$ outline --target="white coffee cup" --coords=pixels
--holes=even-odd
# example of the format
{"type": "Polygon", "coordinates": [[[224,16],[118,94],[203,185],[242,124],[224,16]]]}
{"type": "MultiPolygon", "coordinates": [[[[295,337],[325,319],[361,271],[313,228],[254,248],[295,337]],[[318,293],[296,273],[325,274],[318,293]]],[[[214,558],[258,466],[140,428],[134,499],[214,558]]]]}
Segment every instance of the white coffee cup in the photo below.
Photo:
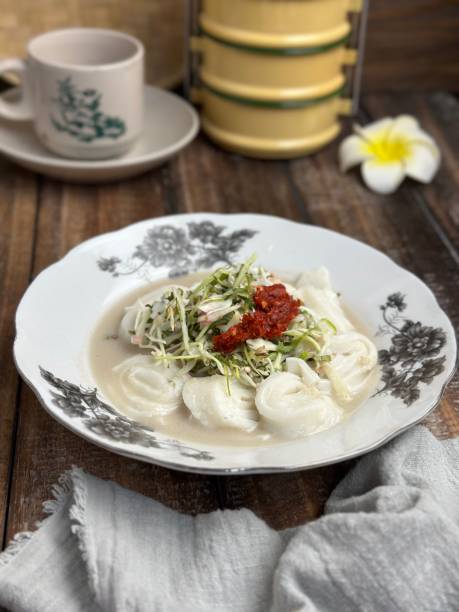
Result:
{"type": "Polygon", "coordinates": [[[0,97],[0,117],[9,120],[19,120],[32,119],[37,136],[45,147],[62,156],[84,159],[100,159],[118,156],[128,151],[140,134],[143,126],[144,49],[140,41],[124,33],[109,30],[88,28],[73,28],[53,31],[38,36],[29,42],[26,61],[18,59],[6,59],[0,62],[0,74],[7,72],[16,73],[21,81],[21,96],[18,102],[8,102],[0,97]]]}

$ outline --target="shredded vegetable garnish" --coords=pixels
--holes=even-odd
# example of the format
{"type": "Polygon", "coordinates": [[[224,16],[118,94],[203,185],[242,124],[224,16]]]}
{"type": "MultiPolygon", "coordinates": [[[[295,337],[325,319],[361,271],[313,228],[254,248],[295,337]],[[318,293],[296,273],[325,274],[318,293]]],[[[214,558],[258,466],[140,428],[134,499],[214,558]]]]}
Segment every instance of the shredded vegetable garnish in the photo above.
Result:
{"type": "Polygon", "coordinates": [[[256,287],[253,297],[255,310],[244,314],[240,322],[234,325],[227,330],[213,337],[213,345],[218,352],[231,353],[239,345],[251,339],[273,339],[281,336],[288,328],[291,321],[299,314],[300,300],[293,298],[287,291],[283,284],[277,283],[272,285],[256,287]]]}
{"type": "Polygon", "coordinates": [[[270,273],[260,267],[254,266],[255,256],[240,265],[222,267],[211,273],[199,283],[188,289],[174,287],[167,289],[157,301],[142,308],[137,315],[131,341],[142,348],[150,350],[156,361],[164,363],[173,362],[183,370],[197,376],[210,375],[218,373],[226,377],[228,390],[232,377],[253,387],[274,372],[283,371],[287,357],[299,357],[316,369],[331,358],[324,351],[327,336],[335,332],[331,321],[316,318],[310,310],[297,298],[288,294],[285,286],[270,273]],[[227,330],[238,329],[242,322],[253,319],[255,313],[263,314],[269,311],[266,300],[277,303],[278,313],[277,327],[263,325],[259,327],[261,336],[249,334],[228,351],[217,350],[219,337],[224,337],[227,330]]]}

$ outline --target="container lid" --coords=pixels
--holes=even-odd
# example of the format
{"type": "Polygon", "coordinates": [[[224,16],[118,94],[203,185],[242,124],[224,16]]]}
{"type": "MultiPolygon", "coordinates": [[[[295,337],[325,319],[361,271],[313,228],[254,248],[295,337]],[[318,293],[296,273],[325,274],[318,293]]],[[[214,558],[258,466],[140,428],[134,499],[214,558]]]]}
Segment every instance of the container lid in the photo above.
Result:
{"type": "Polygon", "coordinates": [[[302,87],[267,87],[258,85],[246,84],[225,79],[201,67],[200,70],[200,76],[203,83],[216,92],[238,99],[250,99],[254,101],[283,102],[292,102],[299,101],[302,106],[305,101],[312,101],[340,93],[345,82],[345,77],[343,73],[339,72],[330,79],[326,81],[313,85],[302,87]]]}
{"type": "Polygon", "coordinates": [[[236,28],[222,24],[214,20],[205,14],[201,14],[199,19],[200,27],[207,33],[215,37],[231,43],[258,48],[270,48],[279,49],[298,48],[317,47],[338,41],[349,35],[351,29],[351,25],[347,20],[330,29],[312,33],[290,34],[282,34],[258,32],[236,28]]]}
{"type": "Polygon", "coordinates": [[[267,47],[253,46],[232,41],[220,38],[207,31],[204,27],[200,27],[203,37],[211,40],[219,44],[236,49],[240,51],[245,51],[250,53],[277,56],[284,56],[288,57],[297,56],[309,56],[321,54],[346,45],[350,40],[350,34],[348,33],[343,37],[333,41],[315,46],[299,47],[267,47]]]}
{"type": "Polygon", "coordinates": [[[341,127],[339,122],[335,122],[325,130],[312,136],[302,137],[290,139],[259,138],[232,132],[222,129],[214,124],[204,115],[201,119],[204,132],[211,138],[223,146],[240,153],[256,157],[275,159],[286,159],[302,155],[316,151],[331,141],[339,134],[341,127]]]}
{"type": "Polygon", "coordinates": [[[344,89],[343,84],[333,91],[323,95],[309,98],[293,99],[281,99],[277,98],[269,99],[263,99],[246,97],[222,91],[203,81],[203,88],[209,91],[213,94],[239,104],[259,107],[263,108],[280,109],[287,109],[302,108],[315,105],[333,98],[337,98],[344,93],[344,89]]]}

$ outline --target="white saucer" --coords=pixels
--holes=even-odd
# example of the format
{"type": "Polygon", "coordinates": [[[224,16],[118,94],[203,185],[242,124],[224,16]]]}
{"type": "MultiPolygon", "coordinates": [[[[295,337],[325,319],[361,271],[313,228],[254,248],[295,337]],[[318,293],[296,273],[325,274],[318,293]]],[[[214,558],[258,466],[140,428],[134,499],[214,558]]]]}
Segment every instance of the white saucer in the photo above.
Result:
{"type": "MultiPolygon", "coordinates": [[[[15,122],[0,120],[0,153],[29,169],[45,175],[65,181],[93,183],[119,180],[134,176],[165,162],[190,143],[197,133],[199,128],[198,114],[191,105],[176,95],[153,86],[145,86],[145,126],[143,134],[131,151],[122,157],[106,160],[90,161],[67,159],[56,155],[46,150],[36,138],[31,121],[15,122]]],[[[14,96],[15,91],[11,90],[6,96],[14,96]]]]}

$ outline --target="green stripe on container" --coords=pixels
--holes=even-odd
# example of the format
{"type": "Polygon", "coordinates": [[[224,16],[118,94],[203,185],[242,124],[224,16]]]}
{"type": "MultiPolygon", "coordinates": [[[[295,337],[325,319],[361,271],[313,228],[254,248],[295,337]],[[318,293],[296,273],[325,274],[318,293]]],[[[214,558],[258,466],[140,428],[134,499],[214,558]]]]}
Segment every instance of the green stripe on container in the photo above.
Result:
{"type": "Polygon", "coordinates": [[[240,50],[267,55],[282,56],[303,56],[319,54],[341,46],[346,44],[350,38],[350,33],[337,41],[314,47],[294,47],[290,48],[260,47],[245,45],[226,40],[209,33],[201,26],[201,34],[203,34],[210,39],[223,45],[240,50]]]}
{"type": "Polygon", "coordinates": [[[303,108],[304,107],[313,106],[324,101],[340,96],[344,91],[344,87],[341,87],[337,90],[327,95],[311,99],[295,100],[274,101],[245,98],[225,93],[218,90],[208,85],[203,83],[203,87],[218,96],[231,101],[246,105],[260,107],[264,108],[283,109],[303,108]]]}

